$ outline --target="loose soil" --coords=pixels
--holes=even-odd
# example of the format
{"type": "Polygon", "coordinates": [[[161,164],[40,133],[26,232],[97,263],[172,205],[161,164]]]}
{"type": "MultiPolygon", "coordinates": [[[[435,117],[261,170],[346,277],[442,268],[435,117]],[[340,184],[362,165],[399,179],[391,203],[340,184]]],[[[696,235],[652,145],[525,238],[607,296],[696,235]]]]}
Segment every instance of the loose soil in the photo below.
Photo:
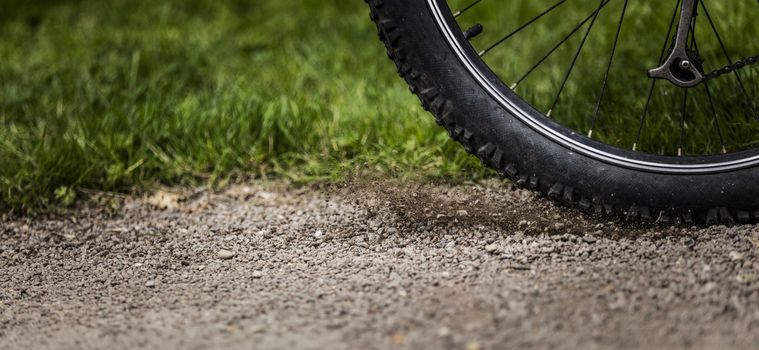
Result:
{"type": "Polygon", "coordinates": [[[295,189],[283,183],[256,183],[231,187],[221,194],[198,191],[161,191],[152,197],[123,199],[119,209],[83,208],[71,214],[41,219],[7,219],[0,224],[0,349],[252,349],[468,349],[579,348],[756,349],[759,345],[759,226],[693,228],[685,227],[631,226],[587,217],[500,182],[458,185],[408,184],[380,181],[295,189]]]}

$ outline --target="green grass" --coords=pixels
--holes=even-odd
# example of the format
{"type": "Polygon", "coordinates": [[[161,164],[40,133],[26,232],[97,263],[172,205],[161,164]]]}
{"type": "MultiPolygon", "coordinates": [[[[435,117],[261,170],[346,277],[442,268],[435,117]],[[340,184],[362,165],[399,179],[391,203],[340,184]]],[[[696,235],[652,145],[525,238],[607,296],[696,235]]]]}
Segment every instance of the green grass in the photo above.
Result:
{"type": "MultiPolygon", "coordinates": [[[[285,177],[295,181],[334,180],[352,173],[423,178],[467,179],[490,176],[422,110],[387,59],[362,1],[188,0],[36,1],[9,0],[0,5],[0,208],[24,214],[67,205],[91,191],[139,192],[161,184],[222,186],[230,181],[252,177],[285,177]]],[[[504,47],[486,59],[506,78],[524,70],[570,22],[554,19],[512,47],[504,47]]],[[[529,17],[539,2],[509,8],[492,1],[461,18],[463,22],[480,20],[487,30],[472,43],[480,48],[517,22],[529,17]]],[[[649,150],[671,154],[679,117],[667,107],[676,97],[665,89],[658,93],[644,139],[649,150]]],[[[555,118],[580,131],[588,127],[587,112],[598,87],[596,78],[570,82],[555,118]]],[[[557,87],[566,62],[555,58],[542,71],[544,77],[521,92],[540,108],[557,87]]],[[[650,62],[632,60],[638,47],[649,49],[660,45],[659,35],[648,34],[642,21],[621,51],[620,65],[649,69],[650,62]]],[[[626,91],[639,91],[642,87],[622,84],[609,89],[612,97],[603,108],[604,115],[621,115],[632,102],[626,91]]],[[[629,133],[617,132],[635,127],[635,115],[598,128],[602,139],[619,145],[630,144],[629,133]]],[[[617,2],[599,22],[605,27],[585,52],[605,52],[618,8],[617,2]]],[[[753,142],[757,129],[746,128],[740,118],[724,121],[727,128],[753,142]]],[[[715,146],[708,120],[703,130],[687,129],[692,139],[715,146]]],[[[755,46],[759,28],[748,24],[754,30],[725,36],[755,46]]],[[[635,8],[641,19],[659,19],[661,11],[644,4],[635,8]]],[[[588,78],[605,59],[589,60],[589,67],[578,67],[577,76],[588,78]]],[[[564,14],[585,13],[595,0],[564,14]]],[[[633,76],[618,75],[618,81],[642,81],[633,76]]],[[[758,89],[753,78],[752,94],[758,89]]]]}
{"type": "Polygon", "coordinates": [[[286,177],[299,181],[335,179],[357,170],[367,173],[409,177],[473,178],[485,172],[438,128],[397,76],[378,41],[365,4],[358,1],[226,1],[202,0],[148,1],[119,0],[53,3],[28,9],[23,1],[8,3],[0,23],[0,158],[0,201],[5,208],[24,213],[71,203],[83,190],[138,191],[160,184],[184,185],[199,184],[223,185],[226,181],[243,177],[286,177]]]}

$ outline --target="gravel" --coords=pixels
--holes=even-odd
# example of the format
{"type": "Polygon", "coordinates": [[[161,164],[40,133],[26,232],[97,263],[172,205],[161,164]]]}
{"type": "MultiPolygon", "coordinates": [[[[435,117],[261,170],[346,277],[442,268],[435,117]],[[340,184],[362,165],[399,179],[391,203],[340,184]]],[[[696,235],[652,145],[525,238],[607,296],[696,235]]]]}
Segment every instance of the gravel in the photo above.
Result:
{"type": "Polygon", "coordinates": [[[187,348],[262,349],[396,349],[593,348],[752,349],[759,341],[759,226],[701,228],[638,226],[596,221],[499,182],[459,185],[400,184],[382,181],[315,188],[293,188],[281,183],[257,183],[235,186],[224,192],[181,197],[182,190],[169,191],[180,196],[169,204],[149,198],[125,199],[119,212],[85,208],[60,217],[10,220],[0,223],[0,349],[183,349],[187,348]]]}

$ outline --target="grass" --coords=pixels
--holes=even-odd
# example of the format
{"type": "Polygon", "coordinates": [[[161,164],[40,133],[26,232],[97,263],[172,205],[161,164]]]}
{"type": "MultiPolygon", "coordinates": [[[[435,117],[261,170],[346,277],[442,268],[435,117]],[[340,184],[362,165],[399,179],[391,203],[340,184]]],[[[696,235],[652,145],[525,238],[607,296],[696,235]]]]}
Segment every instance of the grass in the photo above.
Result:
{"type": "Polygon", "coordinates": [[[203,184],[219,185],[241,177],[285,177],[300,181],[338,178],[356,170],[405,177],[473,178],[482,176],[485,172],[438,128],[396,74],[376,36],[365,5],[357,1],[247,1],[177,0],[171,1],[118,0],[51,3],[29,9],[20,0],[7,5],[0,22],[0,146],[0,202],[7,209],[26,213],[69,204],[87,189],[124,192],[138,191],[160,184],[196,185],[203,184]]]}
{"type": "MultiPolygon", "coordinates": [[[[222,186],[229,181],[251,177],[286,177],[295,181],[334,180],[359,171],[396,177],[471,179],[491,175],[446,135],[421,108],[394,70],[377,38],[366,7],[361,1],[187,0],[38,1],[33,3],[11,0],[0,3],[0,149],[0,209],[28,213],[69,205],[89,191],[139,192],[161,184],[222,186]]],[[[672,152],[670,141],[678,136],[677,116],[666,108],[675,97],[664,89],[655,97],[656,108],[645,135],[646,144],[661,153],[672,152]]],[[[504,6],[479,7],[462,19],[463,23],[479,16],[487,31],[472,43],[476,48],[501,35],[495,28],[529,17],[532,4],[510,11],[504,6]]],[[[497,73],[512,76],[544,51],[544,43],[528,39],[515,47],[524,60],[511,60],[514,54],[508,47],[489,57],[488,63],[504,69],[497,73]]],[[[542,72],[548,75],[523,91],[539,107],[556,88],[565,62],[553,59],[542,72]]],[[[587,128],[588,100],[565,97],[555,115],[576,130],[587,128]]],[[[616,87],[603,115],[619,114],[628,104],[626,90],[640,86],[616,87]]],[[[598,88],[595,79],[569,83],[570,96],[592,96],[598,88]]],[[[599,134],[611,143],[629,144],[629,134],[615,132],[614,125],[606,125],[599,134]]],[[[638,32],[631,44],[656,47],[661,42],[638,32]]],[[[602,52],[609,43],[609,32],[601,33],[589,52],[602,52]]],[[[532,35],[547,40],[558,31],[548,24],[532,35]]],[[[734,120],[732,129],[751,137],[758,131],[734,120]]],[[[757,33],[747,32],[726,38],[752,44],[757,33]]],[[[635,48],[625,47],[621,62],[646,68],[649,62],[624,61],[635,48]]],[[[690,130],[695,140],[713,139],[713,132],[690,130]]],[[[599,63],[589,59],[590,68],[578,67],[578,75],[586,78],[599,63]]],[[[642,7],[642,18],[654,18],[658,10],[642,7]]],[[[629,129],[635,120],[621,118],[623,128],[629,129]]],[[[612,15],[599,21],[614,21],[612,15]]],[[[586,11],[578,6],[573,13],[586,11]]]]}

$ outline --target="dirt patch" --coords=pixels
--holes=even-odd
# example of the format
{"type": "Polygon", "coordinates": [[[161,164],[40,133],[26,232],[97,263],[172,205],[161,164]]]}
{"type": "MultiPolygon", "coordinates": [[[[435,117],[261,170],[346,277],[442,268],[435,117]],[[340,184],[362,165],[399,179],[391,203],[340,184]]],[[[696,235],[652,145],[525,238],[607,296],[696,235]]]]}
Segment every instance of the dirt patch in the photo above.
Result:
{"type": "Polygon", "coordinates": [[[453,186],[444,184],[422,183],[404,183],[394,180],[377,180],[369,182],[360,181],[344,184],[340,194],[348,198],[353,197],[355,205],[362,205],[368,208],[370,212],[386,210],[404,221],[433,226],[459,225],[472,226],[485,226],[529,235],[544,234],[581,234],[592,233],[605,236],[638,235],[652,229],[653,225],[638,225],[604,221],[589,215],[583,215],[574,210],[559,206],[531,191],[517,188],[506,181],[496,180],[453,186]]]}
{"type": "Polygon", "coordinates": [[[695,228],[632,227],[590,219],[499,183],[483,183],[456,186],[378,182],[332,186],[326,189],[290,188],[285,184],[251,184],[215,194],[201,190],[171,191],[170,201],[142,198],[127,200],[116,216],[97,209],[84,209],[67,217],[25,221],[7,221],[0,224],[0,349],[158,348],[265,348],[270,349],[437,348],[464,349],[520,348],[754,348],[759,342],[759,232],[758,226],[695,228]]]}

